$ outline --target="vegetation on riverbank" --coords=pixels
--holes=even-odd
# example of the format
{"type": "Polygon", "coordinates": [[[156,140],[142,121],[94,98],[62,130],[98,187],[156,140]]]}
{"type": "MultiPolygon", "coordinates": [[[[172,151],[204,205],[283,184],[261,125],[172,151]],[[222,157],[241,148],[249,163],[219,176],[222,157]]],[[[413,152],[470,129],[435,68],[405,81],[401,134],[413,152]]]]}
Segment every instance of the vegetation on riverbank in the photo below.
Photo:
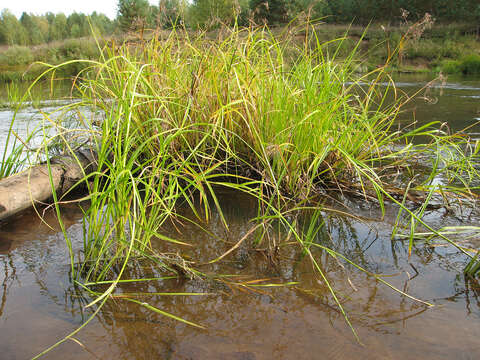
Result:
{"type": "MultiPolygon", "coordinates": [[[[425,2],[416,0],[404,0],[399,3],[389,1],[351,0],[334,1],[326,0],[221,0],[197,0],[190,2],[183,0],[159,0],[158,5],[151,5],[145,0],[118,0],[117,18],[113,21],[101,14],[94,13],[89,16],[77,13],[69,15],[48,13],[44,15],[36,15],[25,12],[18,19],[5,8],[0,15],[0,82],[6,82],[35,79],[44,69],[37,62],[55,65],[78,58],[95,60],[99,54],[90,35],[107,38],[113,36],[128,37],[131,31],[140,32],[142,40],[160,35],[167,38],[164,32],[174,27],[184,27],[194,37],[199,30],[209,32],[214,36],[223,25],[248,27],[268,24],[274,33],[281,33],[287,24],[322,19],[323,25],[317,27],[317,34],[323,42],[346,36],[336,58],[345,58],[356,47],[358,39],[363,38],[358,50],[364,61],[364,66],[359,70],[371,70],[388,62],[392,71],[427,71],[469,74],[479,74],[478,57],[480,53],[480,7],[475,0],[425,2]],[[405,44],[400,43],[409,28],[422,18],[430,21],[415,29],[405,44]],[[389,58],[398,49],[396,60],[389,58]]],[[[70,67],[61,67],[66,76],[75,76],[82,67],[78,64],[71,63],[70,67]]]]}
{"type": "Polygon", "coordinates": [[[317,34],[323,42],[345,36],[346,38],[341,47],[339,56],[347,55],[356,47],[359,40],[361,40],[358,50],[358,59],[363,61],[363,71],[371,70],[388,63],[388,71],[411,72],[443,72],[473,75],[480,73],[475,68],[470,67],[466,70],[459,68],[452,68],[451,62],[461,63],[468,58],[474,58],[480,54],[480,39],[477,35],[475,24],[436,24],[433,19],[423,18],[422,28],[410,29],[413,24],[407,22],[399,26],[388,26],[380,24],[371,24],[367,27],[323,24],[317,27],[317,34]]]}
{"type": "MultiPolygon", "coordinates": [[[[341,302],[312,250],[318,248],[349,267],[361,270],[404,295],[414,299],[316,239],[322,212],[336,211],[325,207],[322,196],[359,196],[383,210],[388,202],[401,208],[393,233],[405,236],[411,247],[421,229],[456,247],[476,264],[473,252],[453,241],[449,235],[430,227],[422,217],[431,200],[452,206],[455,198],[475,198],[469,183],[478,177],[479,144],[470,141],[466,134],[449,134],[434,123],[416,128],[396,129],[395,120],[405,99],[399,97],[392,103],[386,101],[388,95],[396,95],[393,84],[383,93],[375,85],[380,81],[390,81],[382,66],[361,77],[354,73],[358,66],[356,55],[361,42],[348,53],[343,53],[345,38],[323,43],[317,27],[306,24],[275,35],[267,28],[248,29],[222,28],[214,39],[205,33],[193,37],[183,30],[173,30],[165,40],[154,39],[135,45],[103,48],[100,61],[78,60],[89,65],[75,84],[83,101],[61,108],[79,114],[87,107],[105,116],[96,117],[80,116],[78,129],[56,121],[57,134],[46,136],[38,155],[62,151],[75,156],[75,147],[88,143],[98,155],[97,169],[77,184],[87,189],[90,206],[85,212],[83,250],[79,253],[70,252],[73,282],[95,298],[91,305],[101,305],[114,296],[118,282],[155,280],[125,278],[128,269],[140,258],[179,276],[217,279],[222,275],[208,271],[194,259],[182,257],[182,249],[188,245],[183,241],[165,236],[161,229],[168,223],[181,228],[183,221],[196,223],[200,231],[215,209],[228,229],[217,194],[222,187],[244,192],[257,199],[258,209],[250,230],[230,249],[208,263],[213,264],[229,257],[244,242],[274,260],[279,248],[292,246],[309,259],[321,282],[331,290],[331,295],[350,324],[341,302]],[[171,252],[158,251],[158,242],[170,243],[171,252]],[[188,207],[194,218],[182,216],[181,207],[188,207]],[[415,146],[416,137],[429,139],[415,146]]],[[[122,298],[194,326],[188,319],[179,319],[129,295],[122,298]]],[[[60,220],[60,204],[65,199],[54,197],[60,220]]],[[[69,234],[63,226],[64,235],[71,250],[69,234]]]]}
{"type": "MultiPolygon", "coordinates": [[[[43,64],[49,64],[54,65],[66,62],[70,60],[78,59],[93,60],[98,59],[100,52],[95,39],[91,38],[72,39],[50,44],[35,47],[17,46],[12,46],[0,53],[0,82],[34,81],[47,67],[43,64]]],[[[76,62],[59,69],[59,76],[75,76],[84,68],[83,64],[76,62]]]]}
{"type": "MultiPolygon", "coordinates": [[[[363,72],[370,71],[388,62],[390,71],[414,72],[441,72],[449,74],[454,73],[469,75],[480,74],[480,44],[473,26],[465,24],[434,25],[424,30],[421,37],[399,44],[408,29],[408,26],[384,27],[374,24],[367,27],[322,24],[316,26],[316,35],[321,43],[342,37],[346,37],[338,48],[337,59],[345,59],[356,48],[357,58],[363,65],[356,70],[363,72]],[[401,53],[395,52],[402,45],[401,53]]],[[[33,47],[19,46],[12,46],[0,52],[0,82],[31,81],[47,68],[40,63],[56,65],[70,60],[81,59],[97,60],[100,52],[93,38],[88,38],[72,39],[33,47]]],[[[138,44],[153,37],[168,38],[169,29],[143,33],[140,40],[136,34],[128,37],[133,43],[138,44]]],[[[63,66],[58,69],[65,76],[75,76],[85,65],[73,61],[69,66],[63,66]]],[[[285,30],[281,27],[271,29],[274,34],[280,34],[285,30]]],[[[213,39],[217,36],[218,30],[206,33],[213,39]]],[[[302,36],[297,36],[298,47],[302,40],[302,36]]],[[[125,40],[118,36],[117,44],[125,40]]],[[[190,36],[195,37],[196,33],[190,31],[190,36]]],[[[337,47],[335,41],[332,46],[337,47]]]]}
{"type": "Polygon", "coordinates": [[[476,75],[480,74],[480,55],[474,54],[466,55],[458,60],[450,60],[443,63],[442,69],[445,73],[450,74],[458,74],[458,73],[466,75],[476,75]]]}

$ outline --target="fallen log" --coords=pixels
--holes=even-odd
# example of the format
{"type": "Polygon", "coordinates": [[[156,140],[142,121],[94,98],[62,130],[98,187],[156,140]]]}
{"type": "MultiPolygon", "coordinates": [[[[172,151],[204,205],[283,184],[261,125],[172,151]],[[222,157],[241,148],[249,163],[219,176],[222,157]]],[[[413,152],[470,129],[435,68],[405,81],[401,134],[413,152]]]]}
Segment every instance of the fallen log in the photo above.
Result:
{"type": "Polygon", "coordinates": [[[63,156],[50,159],[50,167],[45,163],[34,166],[22,172],[0,180],[0,220],[4,220],[11,216],[36,204],[43,204],[53,197],[53,189],[58,196],[66,192],[82,178],[96,169],[96,159],[95,154],[91,151],[84,150],[82,151],[77,151],[74,156],[63,156]],[[52,183],[49,181],[51,176],[52,183]]]}

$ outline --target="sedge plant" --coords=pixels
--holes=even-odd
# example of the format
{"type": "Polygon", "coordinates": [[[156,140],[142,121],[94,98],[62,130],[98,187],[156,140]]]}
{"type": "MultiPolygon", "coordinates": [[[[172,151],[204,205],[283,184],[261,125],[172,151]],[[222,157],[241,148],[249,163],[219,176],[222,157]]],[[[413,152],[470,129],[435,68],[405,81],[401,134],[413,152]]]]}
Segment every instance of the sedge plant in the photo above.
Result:
{"type": "MultiPolygon", "coordinates": [[[[323,207],[319,198],[328,191],[354,194],[375,201],[383,212],[386,202],[396,203],[408,217],[413,240],[418,224],[434,235],[450,242],[475,260],[474,256],[450,239],[447,233],[433,229],[422,220],[422,210],[433,197],[446,193],[471,196],[475,191],[469,185],[469,180],[478,177],[478,144],[472,144],[465,138],[439,131],[433,123],[413,129],[399,130],[393,125],[404,101],[399,98],[387,104],[387,94],[375,85],[386,76],[381,68],[361,77],[355,75],[355,52],[340,60],[332,50],[332,43],[320,43],[313,26],[307,24],[302,42],[288,31],[276,36],[266,27],[254,29],[223,29],[221,38],[213,39],[206,34],[192,35],[182,29],[174,29],[166,39],[103,48],[100,61],[78,60],[88,65],[75,81],[82,100],[70,106],[80,112],[85,106],[103,115],[83,122],[82,133],[89,136],[88,146],[97,154],[96,170],[77,183],[87,189],[89,205],[84,218],[84,241],[81,254],[71,254],[73,282],[95,296],[89,306],[101,305],[115,294],[116,285],[123,281],[125,272],[135,259],[144,258],[169,272],[192,277],[202,275],[193,262],[156,251],[155,242],[166,241],[180,249],[191,244],[163,235],[162,228],[166,223],[197,222],[207,221],[214,207],[228,228],[217,193],[218,189],[227,188],[247,193],[258,199],[258,213],[249,236],[256,236],[256,242],[274,251],[278,244],[270,242],[267,229],[277,227],[311,259],[313,269],[327,286],[349,324],[353,328],[327,277],[316,260],[311,248],[320,247],[330,255],[352,264],[350,260],[333,250],[313,242],[318,213],[323,207]],[[400,187],[394,175],[402,171],[412,173],[420,156],[432,160],[429,174],[422,173],[420,184],[400,187]],[[306,210],[316,213],[310,226],[299,228],[290,215],[306,210]],[[406,194],[413,189],[422,192],[419,211],[406,206],[406,194]],[[178,210],[181,206],[190,208],[194,218],[185,219],[178,210]],[[415,146],[413,139],[420,136],[430,140],[415,146]],[[106,284],[108,288],[99,293],[91,287],[106,284]],[[369,86],[359,86],[367,79],[373,79],[369,86]],[[445,182],[439,188],[439,177],[445,182]]],[[[60,130],[44,144],[63,142],[65,151],[74,154],[64,130],[60,130]]],[[[132,297],[128,300],[191,325],[196,325],[132,297]]],[[[237,248],[233,247],[229,252],[211,261],[220,261],[237,248]]],[[[387,91],[397,94],[392,82],[387,91]]],[[[64,230],[66,240],[72,250],[68,233],[64,230]]],[[[58,198],[56,202],[57,211],[62,200],[58,198]]],[[[63,65],[51,67],[51,73],[63,65]]],[[[357,269],[368,272],[360,266],[353,264],[357,269]]]]}

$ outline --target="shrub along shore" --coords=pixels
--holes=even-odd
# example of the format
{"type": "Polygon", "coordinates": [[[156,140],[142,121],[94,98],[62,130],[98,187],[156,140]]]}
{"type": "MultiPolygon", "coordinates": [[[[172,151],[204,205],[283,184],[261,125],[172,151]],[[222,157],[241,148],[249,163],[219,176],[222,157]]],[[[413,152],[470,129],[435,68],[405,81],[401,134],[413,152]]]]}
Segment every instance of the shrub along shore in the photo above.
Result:
{"type": "MultiPolygon", "coordinates": [[[[480,39],[477,26],[473,24],[434,24],[429,28],[424,29],[420,37],[407,41],[403,46],[399,43],[408,30],[408,26],[384,27],[378,24],[373,24],[368,27],[323,24],[316,26],[316,33],[322,43],[342,37],[346,37],[339,48],[334,45],[338,51],[337,59],[344,59],[358,46],[357,57],[364,65],[358,69],[366,72],[384,64],[394,53],[394,58],[389,60],[390,71],[409,72],[427,72],[471,75],[480,74],[480,39]],[[401,47],[400,52],[395,51],[401,47]]],[[[89,37],[71,39],[29,47],[20,45],[6,46],[0,49],[0,82],[32,81],[46,68],[43,64],[57,65],[71,60],[82,59],[96,60],[101,53],[94,39],[89,37]]],[[[156,32],[145,32],[140,40],[139,35],[129,35],[110,37],[108,41],[114,41],[119,44],[127,40],[137,43],[156,37],[167,38],[169,31],[163,30],[156,32]]],[[[75,76],[86,65],[74,62],[67,66],[62,66],[59,70],[64,76],[75,76]]],[[[283,31],[283,27],[272,28],[273,33],[278,34],[283,31]]],[[[215,38],[218,30],[208,33],[209,37],[215,38]]],[[[192,31],[190,36],[196,36],[197,32],[192,31]]]]}
{"type": "MultiPolygon", "coordinates": [[[[94,38],[90,37],[84,38],[72,39],[34,46],[29,47],[27,46],[14,45],[6,47],[0,51],[0,82],[9,82],[32,81],[40,75],[46,68],[45,64],[55,65],[76,59],[98,59],[100,52],[98,47],[94,38]]],[[[70,65],[61,68],[59,75],[70,76],[75,76],[83,67],[81,63],[73,63],[70,65]]]]}

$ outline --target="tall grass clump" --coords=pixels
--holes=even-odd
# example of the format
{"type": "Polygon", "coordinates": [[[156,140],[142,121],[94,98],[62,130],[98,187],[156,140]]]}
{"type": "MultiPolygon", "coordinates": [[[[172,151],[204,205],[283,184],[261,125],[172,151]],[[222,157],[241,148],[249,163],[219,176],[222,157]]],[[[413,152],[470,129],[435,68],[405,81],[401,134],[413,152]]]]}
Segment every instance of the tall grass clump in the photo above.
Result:
{"type": "MultiPolygon", "coordinates": [[[[255,235],[257,243],[274,251],[278,244],[267,235],[272,226],[283,228],[284,239],[293,238],[302,251],[310,257],[314,268],[328,286],[342,311],[340,303],[311,251],[312,238],[317,231],[313,225],[300,228],[293,219],[306,209],[317,214],[322,208],[320,198],[327,191],[355,194],[374,202],[383,210],[386,200],[397,203],[415,224],[419,223],[435,233],[422,219],[421,214],[404,205],[409,190],[423,191],[425,201],[437,195],[451,192],[469,194],[468,181],[479,175],[474,164],[480,146],[473,144],[465,152],[466,138],[449,135],[429,125],[402,131],[393,126],[403,101],[386,102],[387,92],[396,93],[393,85],[381,93],[376,85],[384,76],[381,68],[361,78],[355,77],[355,50],[341,62],[329,43],[321,43],[313,30],[307,26],[300,41],[288,31],[275,37],[266,29],[222,29],[215,40],[203,34],[192,36],[181,30],[174,30],[167,39],[103,49],[100,61],[84,61],[90,76],[76,82],[84,100],[70,108],[80,110],[86,106],[105,114],[99,119],[82,118],[84,128],[77,130],[90,137],[89,144],[97,154],[97,169],[77,184],[87,186],[90,207],[86,212],[83,250],[79,255],[71,251],[72,273],[76,284],[89,291],[96,284],[110,284],[91,304],[103,304],[114,292],[134,258],[148,259],[166,270],[194,276],[202,275],[192,262],[187,262],[177,254],[162,254],[155,250],[155,243],[166,241],[180,248],[189,244],[164,236],[162,227],[166,222],[207,221],[214,207],[229,228],[216,195],[218,188],[230,188],[253,195],[258,199],[258,215],[248,235],[255,235]],[[431,172],[415,174],[418,158],[431,159],[431,172]],[[188,206],[195,215],[193,219],[185,219],[178,210],[180,206],[188,206]],[[402,187],[398,183],[398,173],[403,171],[411,176],[402,187]],[[413,145],[412,140],[419,135],[430,140],[424,145],[413,145]],[[445,179],[440,189],[438,178],[445,179]]],[[[76,156],[68,136],[73,132],[61,130],[45,143],[45,151],[49,152],[49,144],[63,142],[66,151],[76,156]]],[[[143,306],[161,312],[145,302],[129,299],[143,306]]],[[[323,246],[333,256],[342,256],[323,246]]],[[[65,231],[68,245],[73,247],[65,231]]]]}

